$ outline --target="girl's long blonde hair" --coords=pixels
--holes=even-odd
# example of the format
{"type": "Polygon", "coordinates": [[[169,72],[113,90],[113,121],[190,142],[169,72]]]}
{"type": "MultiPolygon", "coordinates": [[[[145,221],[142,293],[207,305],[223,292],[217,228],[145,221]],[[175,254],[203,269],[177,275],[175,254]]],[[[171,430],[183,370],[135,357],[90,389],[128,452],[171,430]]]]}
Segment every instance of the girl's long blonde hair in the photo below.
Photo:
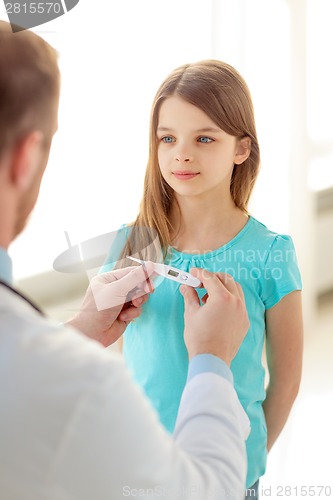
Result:
{"type": "Polygon", "coordinates": [[[234,165],[230,189],[232,198],[236,206],[246,213],[250,196],[259,171],[260,159],[260,154],[256,131],[252,100],[247,84],[239,73],[231,66],[218,60],[205,60],[195,63],[182,65],[174,70],[164,81],[159,88],[153,102],[150,120],[149,149],[149,157],[145,175],[143,195],[137,219],[130,225],[131,230],[123,255],[141,252],[142,258],[156,260],[151,243],[157,233],[164,257],[171,242],[172,235],[177,228],[172,227],[169,218],[171,206],[176,202],[173,190],[166,182],[161,174],[158,162],[158,142],[156,133],[158,125],[160,108],[165,99],[175,95],[200,109],[223,130],[227,133],[238,138],[249,137],[251,141],[251,151],[249,157],[240,165],[234,165]]]}

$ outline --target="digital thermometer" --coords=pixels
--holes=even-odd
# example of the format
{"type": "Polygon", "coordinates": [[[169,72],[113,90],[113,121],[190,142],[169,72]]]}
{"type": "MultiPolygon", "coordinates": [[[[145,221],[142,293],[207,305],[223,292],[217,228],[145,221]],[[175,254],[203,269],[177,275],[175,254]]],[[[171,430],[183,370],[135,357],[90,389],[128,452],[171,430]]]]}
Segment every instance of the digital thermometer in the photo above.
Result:
{"type": "MultiPolygon", "coordinates": [[[[163,264],[157,263],[153,263],[154,267],[154,272],[159,275],[178,282],[182,284],[185,284],[193,287],[197,287],[201,286],[201,281],[197,278],[193,276],[189,273],[173,267],[163,264]]],[[[129,256],[126,257],[140,264],[145,265],[146,261],[142,260],[129,256]]]]}

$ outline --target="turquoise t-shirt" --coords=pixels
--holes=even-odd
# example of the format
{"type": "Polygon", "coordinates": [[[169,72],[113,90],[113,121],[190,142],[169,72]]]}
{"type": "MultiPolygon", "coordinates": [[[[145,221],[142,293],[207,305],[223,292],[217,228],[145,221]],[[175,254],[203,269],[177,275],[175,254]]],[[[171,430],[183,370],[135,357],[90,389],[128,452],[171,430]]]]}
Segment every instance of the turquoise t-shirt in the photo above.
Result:
{"type": "MultiPolygon", "coordinates": [[[[251,486],[265,471],[267,455],[266,444],[267,434],[262,402],[265,398],[265,370],[262,363],[262,358],[265,335],[265,311],[277,304],[282,297],[295,290],[300,290],[302,285],[293,243],[290,237],[272,232],[251,216],[246,225],[230,242],[214,251],[203,254],[186,254],[170,248],[165,262],[182,270],[189,271],[191,267],[200,267],[213,272],[225,272],[232,275],[243,287],[250,323],[250,329],[231,365],[235,387],[242,405],[247,413],[251,423],[251,432],[247,442],[248,468],[247,487],[251,486]]],[[[129,325],[124,336],[124,355],[127,364],[137,382],[143,389],[157,411],[164,426],[171,432],[174,428],[181,396],[186,382],[188,363],[187,351],[183,340],[184,320],[184,306],[178,283],[158,276],[154,292],[143,307],[142,315],[129,325]]],[[[198,289],[199,296],[204,296],[205,289],[198,289]]]]}

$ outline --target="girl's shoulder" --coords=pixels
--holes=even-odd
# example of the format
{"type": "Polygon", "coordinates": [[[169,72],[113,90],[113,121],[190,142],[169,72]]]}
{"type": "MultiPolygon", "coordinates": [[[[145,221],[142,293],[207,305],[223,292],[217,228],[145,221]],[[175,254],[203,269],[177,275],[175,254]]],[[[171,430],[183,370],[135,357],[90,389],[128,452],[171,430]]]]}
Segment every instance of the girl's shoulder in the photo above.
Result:
{"type": "Polygon", "coordinates": [[[167,254],[166,262],[175,266],[190,262],[192,265],[204,266],[210,262],[214,262],[216,259],[227,258],[235,258],[241,254],[251,254],[255,253],[261,255],[265,255],[267,259],[272,252],[281,252],[294,251],[294,245],[291,236],[285,234],[281,234],[268,229],[266,225],[259,221],[251,215],[245,225],[235,237],[227,243],[220,247],[205,253],[188,253],[179,251],[169,246],[167,254]]]}
{"type": "Polygon", "coordinates": [[[258,220],[252,216],[250,216],[249,222],[251,222],[249,229],[246,234],[247,239],[251,242],[258,246],[263,245],[267,248],[268,247],[279,247],[286,248],[289,246],[293,247],[293,240],[291,235],[283,233],[279,233],[270,229],[263,223],[258,220]]]}

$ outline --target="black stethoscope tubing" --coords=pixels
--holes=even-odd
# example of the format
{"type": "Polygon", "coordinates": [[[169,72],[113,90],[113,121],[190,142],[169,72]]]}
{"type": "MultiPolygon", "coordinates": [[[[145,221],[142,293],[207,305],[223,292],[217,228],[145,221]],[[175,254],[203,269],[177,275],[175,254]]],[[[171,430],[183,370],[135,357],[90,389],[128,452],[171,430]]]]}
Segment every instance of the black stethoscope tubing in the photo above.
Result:
{"type": "Polygon", "coordinates": [[[38,306],[37,306],[25,296],[23,295],[17,290],[4,281],[0,280],[0,285],[4,286],[5,287],[15,294],[21,298],[26,302],[41,315],[44,316],[44,314],[38,306]]]}

